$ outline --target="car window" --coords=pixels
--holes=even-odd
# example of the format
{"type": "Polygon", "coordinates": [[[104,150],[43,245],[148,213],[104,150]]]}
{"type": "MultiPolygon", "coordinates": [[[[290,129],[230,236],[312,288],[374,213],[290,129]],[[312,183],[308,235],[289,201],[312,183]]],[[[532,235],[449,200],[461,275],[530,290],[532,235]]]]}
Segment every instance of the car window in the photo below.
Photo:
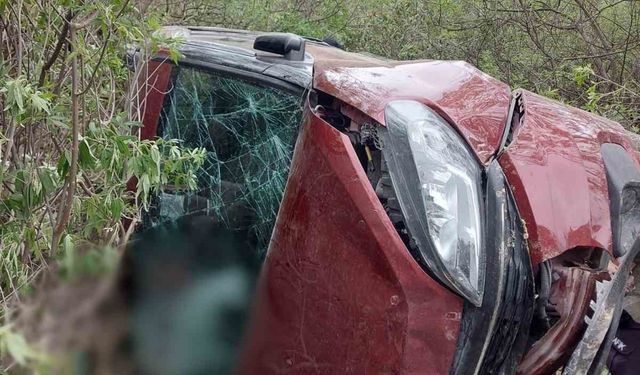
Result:
{"type": "Polygon", "coordinates": [[[235,231],[244,232],[260,254],[266,250],[284,190],[298,128],[302,118],[302,97],[281,89],[206,70],[182,66],[177,71],[171,91],[167,96],[161,114],[158,135],[165,139],[178,139],[187,147],[204,147],[207,152],[205,164],[197,173],[197,191],[188,193],[173,191],[169,186],[157,197],[146,224],[153,225],[187,216],[206,215],[221,226],[235,231]]]}

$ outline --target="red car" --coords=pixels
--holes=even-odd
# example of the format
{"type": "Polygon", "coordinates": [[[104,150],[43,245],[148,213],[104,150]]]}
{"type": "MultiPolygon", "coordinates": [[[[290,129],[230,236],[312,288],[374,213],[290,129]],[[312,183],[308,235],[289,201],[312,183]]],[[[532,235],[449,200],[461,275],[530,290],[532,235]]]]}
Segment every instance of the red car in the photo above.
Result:
{"type": "Polygon", "coordinates": [[[250,316],[235,350],[235,372],[251,374],[280,373],[552,374],[564,365],[565,373],[600,373],[617,325],[628,270],[640,247],[636,243],[640,219],[640,159],[620,124],[524,90],[515,90],[462,61],[393,61],[373,56],[348,52],[324,42],[288,34],[260,33],[212,28],[169,27],[164,32],[185,37],[177,65],[161,53],[147,64],[140,82],[146,82],[143,136],[181,139],[186,146],[207,148],[207,161],[198,176],[198,190],[192,193],[168,190],[160,195],[146,221],[150,225],[185,216],[202,217],[241,236],[252,253],[263,255],[250,316]],[[605,271],[610,260],[620,267],[611,278],[605,271]]]}

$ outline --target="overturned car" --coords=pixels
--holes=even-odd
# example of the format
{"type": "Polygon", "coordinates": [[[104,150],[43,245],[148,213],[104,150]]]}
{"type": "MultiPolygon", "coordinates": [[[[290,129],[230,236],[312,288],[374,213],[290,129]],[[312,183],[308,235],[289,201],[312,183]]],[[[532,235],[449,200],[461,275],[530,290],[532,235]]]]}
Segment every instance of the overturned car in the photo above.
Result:
{"type": "Polygon", "coordinates": [[[563,367],[565,373],[601,373],[616,330],[626,281],[640,244],[636,243],[640,219],[640,159],[620,124],[523,90],[515,90],[466,63],[454,61],[392,61],[368,55],[350,53],[322,42],[289,34],[260,33],[212,28],[168,27],[165,33],[185,37],[177,64],[162,52],[147,63],[141,79],[146,84],[142,138],[181,139],[187,146],[207,148],[207,159],[198,176],[198,190],[186,192],[168,189],[159,195],[146,219],[146,226],[182,217],[205,217],[208,224],[241,234],[245,245],[260,259],[255,270],[257,284],[235,357],[235,371],[242,373],[292,373],[551,374],[563,367]],[[609,261],[619,265],[612,277],[606,271],[609,261]]]}

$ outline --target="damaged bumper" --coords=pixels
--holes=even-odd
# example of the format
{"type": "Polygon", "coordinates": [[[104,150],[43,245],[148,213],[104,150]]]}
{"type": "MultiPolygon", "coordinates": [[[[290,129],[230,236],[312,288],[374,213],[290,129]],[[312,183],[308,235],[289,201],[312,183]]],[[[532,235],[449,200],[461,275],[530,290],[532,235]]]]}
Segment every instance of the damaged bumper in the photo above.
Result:
{"type": "Polygon", "coordinates": [[[621,315],[626,283],[631,271],[634,260],[640,251],[640,238],[638,238],[632,247],[621,259],[620,266],[610,281],[606,281],[599,284],[599,289],[597,293],[597,302],[592,305],[594,312],[590,319],[587,329],[564,369],[563,374],[601,374],[606,362],[612,342],[617,331],[619,320],[621,315]]]}

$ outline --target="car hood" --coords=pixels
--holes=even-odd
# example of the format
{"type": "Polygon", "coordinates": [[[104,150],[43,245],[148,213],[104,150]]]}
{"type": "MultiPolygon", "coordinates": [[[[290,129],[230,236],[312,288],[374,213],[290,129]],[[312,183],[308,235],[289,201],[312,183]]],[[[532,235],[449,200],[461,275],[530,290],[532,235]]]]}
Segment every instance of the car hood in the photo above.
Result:
{"type": "Polygon", "coordinates": [[[498,148],[505,127],[510,101],[510,90],[508,86],[484,73],[466,62],[458,61],[413,61],[407,62],[389,61],[365,55],[354,54],[327,48],[314,48],[310,46],[310,51],[315,58],[313,87],[357,108],[383,125],[385,105],[394,100],[415,100],[428,105],[453,124],[465,138],[481,162],[485,165],[498,148]]]}
{"type": "MultiPolygon", "coordinates": [[[[528,233],[531,258],[534,265],[574,248],[596,248],[612,251],[611,221],[606,173],[600,150],[603,143],[619,144],[630,153],[638,166],[639,159],[626,130],[615,122],[523,90],[521,91],[524,114],[523,120],[511,132],[512,142],[501,155],[499,160],[510,185],[528,233]]],[[[506,126],[511,93],[507,85],[489,76],[467,63],[456,61],[428,61],[398,62],[323,48],[315,54],[313,87],[352,105],[384,125],[384,108],[390,101],[404,99],[420,101],[434,109],[459,130],[482,163],[488,163],[499,148],[506,126]]]]}
{"type": "Polygon", "coordinates": [[[638,165],[638,155],[628,137],[628,133],[620,124],[596,115],[532,93],[522,89],[523,118],[513,131],[513,140],[500,157],[499,161],[508,179],[528,232],[531,257],[534,264],[556,256],[569,249],[580,248],[596,248],[611,251],[612,243],[611,220],[606,171],[601,152],[601,144],[610,143],[621,145],[638,165]]]}

